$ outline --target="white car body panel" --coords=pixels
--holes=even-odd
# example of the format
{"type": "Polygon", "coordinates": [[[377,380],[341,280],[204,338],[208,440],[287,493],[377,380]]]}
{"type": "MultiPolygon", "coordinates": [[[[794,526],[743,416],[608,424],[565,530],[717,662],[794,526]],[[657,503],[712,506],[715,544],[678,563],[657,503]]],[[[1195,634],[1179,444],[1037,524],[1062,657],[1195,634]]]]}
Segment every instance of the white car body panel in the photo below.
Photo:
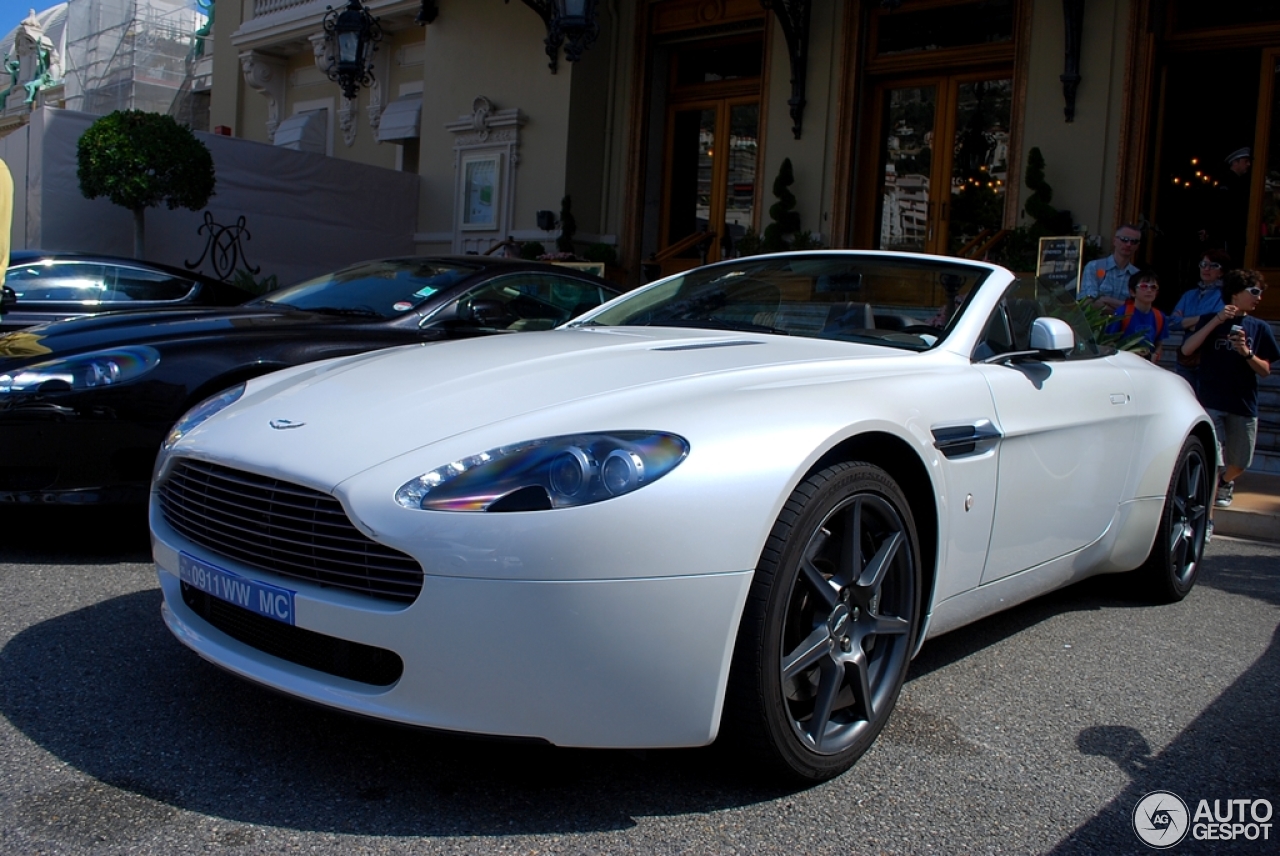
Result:
{"type": "Polygon", "coordinates": [[[1174,460],[1188,435],[1208,422],[1183,381],[1127,353],[1089,360],[977,364],[970,356],[1010,276],[997,268],[940,345],[924,352],[810,338],[660,327],[580,328],[398,349],[299,367],[250,381],[242,398],[183,437],[158,468],[157,485],[178,459],[206,460],[336,496],[355,526],[371,539],[416,558],[426,574],[421,594],[408,606],[382,604],[213,555],[168,526],[157,498],[151,509],[154,548],[170,630],[198,654],[247,679],[342,710],[433,728],[540,739],[571,746],[657,747],[703,745],[716,737],[739,618],[769,531],[792,491],[823,458],[847,443],[882,437],[924,473],[932,552],[921,641],[1092,574],[1131,570],[1150,552],[1174,460]],[[517,513],[458,513],[402,508],[392,497],[406,481],[467,456],[540,437],[623,430],[668,431],[689,441],[689,456],[666,476],[629,494],[587,506],[517,513]],[[239,574],[296,591],[296,626],[400,653],[406,670],[392,688],[373,688],[267,656],[205,624],[180,596],[176,565],[182,551],[239,574]],[[949,457],[936,446],[935,430],[987,424],[1001,436],[991,447],[949,457]]]}

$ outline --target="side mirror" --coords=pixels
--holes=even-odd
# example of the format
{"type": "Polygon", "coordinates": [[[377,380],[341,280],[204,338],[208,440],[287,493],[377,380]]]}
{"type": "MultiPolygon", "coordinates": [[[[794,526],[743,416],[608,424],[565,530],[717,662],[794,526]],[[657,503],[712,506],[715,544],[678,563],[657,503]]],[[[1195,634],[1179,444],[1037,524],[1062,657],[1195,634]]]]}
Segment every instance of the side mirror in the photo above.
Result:
{"type": "Polygon", "coordinates": [[[505,326],[503,322],[508,320],[506,308],[502,301],[490,298],[468,299],[459,302],[456,314],[458,321],[489,327],[496,326],[505,326]]]}
{"type": "Polygon", "coordinates": [[[0,286],[0,310],[11,308],[17,304],[17,296],[15,291],[9,286],[0,286]]]}
{"type": "Polygon", "coordinates": [[[1029,343],[1032,350],[1043,352],[1054,352],[1067,353],[1074,349],[1075,343],[1074,331],[1070,325],[1062,319],[1050,317],[1039,317],[1033,321],[1029,343]]]}

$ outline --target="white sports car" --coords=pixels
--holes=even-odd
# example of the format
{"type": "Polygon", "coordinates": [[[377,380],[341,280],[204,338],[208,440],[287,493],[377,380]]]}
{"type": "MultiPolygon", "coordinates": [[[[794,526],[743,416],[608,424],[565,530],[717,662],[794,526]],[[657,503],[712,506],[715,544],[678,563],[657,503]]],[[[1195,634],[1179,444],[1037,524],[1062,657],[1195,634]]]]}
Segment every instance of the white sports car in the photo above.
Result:
{"type": "Polygon", "coordinates": [[[846,771],[886,724],[913,655],[925,640],[1091,575],[1139,570],[1154,600],[1182,599],[1194,585],[1207,533],[1216,447],[1211,424],[1184,381],[1136,356],[1099,345],[1069,291],[986,264],[924,255],[828,251],[753,257],[703,267],[632,292],[554,331],[390,349],[291,368],[232,388],[196,407],[173,430],[158,461],[150,504],[154,549],[168,628],[199,655],[243,678],[333,708],[412,725],[586,747],[686,747],[735,740],[759,768],[811,782],[846,771]]]}

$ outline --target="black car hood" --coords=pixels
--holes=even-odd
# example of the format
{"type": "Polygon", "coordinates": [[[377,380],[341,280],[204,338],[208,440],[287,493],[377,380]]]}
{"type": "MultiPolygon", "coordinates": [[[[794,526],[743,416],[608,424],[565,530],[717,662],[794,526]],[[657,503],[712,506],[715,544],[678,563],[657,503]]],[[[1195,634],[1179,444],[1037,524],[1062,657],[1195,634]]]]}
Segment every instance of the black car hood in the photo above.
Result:
{"type": "Polygon", "coordinates": [[[241,306],[223,309],[169,310],[108,313],[54,322],[14,332],[0,337],[0,362],[15,358],[24,360],[52,354],[72,354],[125,345],[152,344],[176,340],[188,340],[215,337],[220,339],[240,335],[269,336],[284,330],[299,332],[308,328],[323,328],[374,323],[381,325],[385,320],[358,316],[344,316],[256,306],[241,306]]]}

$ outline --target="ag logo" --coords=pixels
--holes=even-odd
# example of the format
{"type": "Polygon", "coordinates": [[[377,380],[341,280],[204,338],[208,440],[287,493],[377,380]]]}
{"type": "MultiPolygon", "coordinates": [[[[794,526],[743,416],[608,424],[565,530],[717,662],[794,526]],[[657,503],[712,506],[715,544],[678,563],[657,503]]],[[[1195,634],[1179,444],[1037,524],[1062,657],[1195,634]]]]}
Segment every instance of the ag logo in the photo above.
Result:
{"type": "Polygon", "coordinates": [[[1148,793],[1138,802],[1133,811],[1132,822],[1135,833],[1145,844],[1158,849],[1170,848],[1180,843],[1187,835],[1190,820],[1188,808],[1181,798],[1171,792],[1158,790],[1148,793]]]}

